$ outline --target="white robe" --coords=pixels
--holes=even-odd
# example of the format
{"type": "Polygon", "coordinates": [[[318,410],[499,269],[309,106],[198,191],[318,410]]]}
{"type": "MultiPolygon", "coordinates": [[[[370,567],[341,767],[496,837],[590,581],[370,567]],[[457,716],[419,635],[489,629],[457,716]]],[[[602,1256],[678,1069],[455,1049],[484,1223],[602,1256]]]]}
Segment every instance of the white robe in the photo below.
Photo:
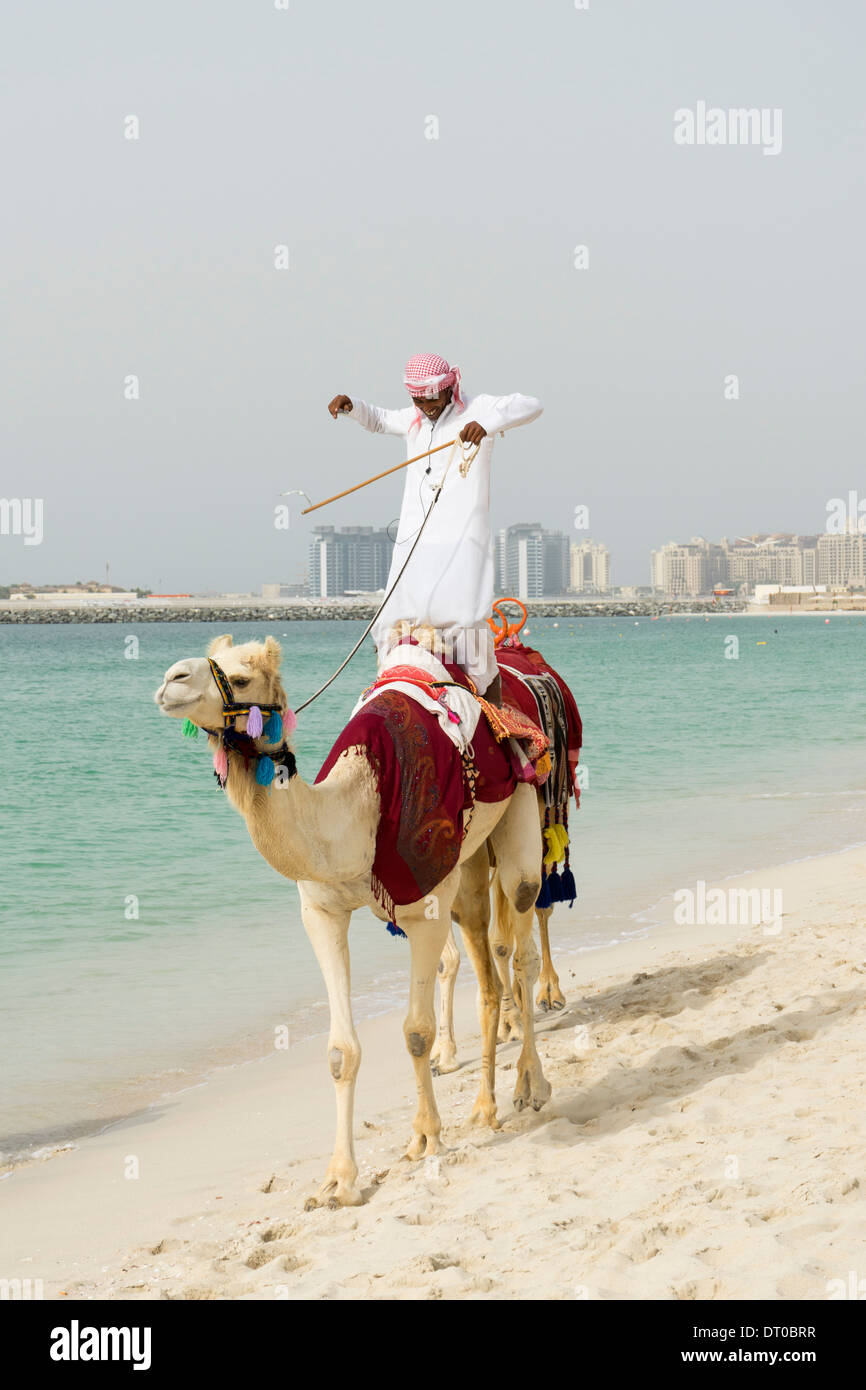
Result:
{"type": "MultiPolygon", "coordinates": [[[[463,408],[452,402],[433,423],[422,414],[420,427],[411,428],[416,418],[415,405],[392,411],[355,400],[350,416],[370,432],[403,435],[409,458],[456,437],[467,422],[477,421],[487,432],[465,478],[458,471],[462,451],[458,448],[433,513],[403,575],[371,632],[382,661],[388,647],[387,634],[400,620],[433,626],[454,648],[456,658],[483,692],[497,673],[487,621],[494,597],[494,565],[489,506],[491,461],[495,434],[536,419],[543,411],[538,399],[518,394],[498,396],[482,394],[467,399],[463,408]]],[[[398,529],[387,587],[389,591],[405,562],[453,453],[447,449],[408,466],[398,529]]]]}

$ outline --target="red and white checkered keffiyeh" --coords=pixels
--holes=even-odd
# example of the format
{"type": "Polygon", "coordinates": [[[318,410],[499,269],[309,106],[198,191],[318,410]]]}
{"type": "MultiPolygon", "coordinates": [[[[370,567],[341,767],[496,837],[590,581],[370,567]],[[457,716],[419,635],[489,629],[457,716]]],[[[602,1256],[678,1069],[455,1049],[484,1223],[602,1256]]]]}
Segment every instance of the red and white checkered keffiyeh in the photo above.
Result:
{"type": "MultiPolygon", "coordinates": [[[[414,398],[432,399],[450,386],[454,387],[452,399],[461,407],[464,403],[460,394],[461,386],[461,376],[459,367],[451,367],[443,357],[433,354],[416,354],[407,362],[404,374],[404,384],[414,398]]],[[[420,424],[420,411],[412,425],[420,424]]]]}

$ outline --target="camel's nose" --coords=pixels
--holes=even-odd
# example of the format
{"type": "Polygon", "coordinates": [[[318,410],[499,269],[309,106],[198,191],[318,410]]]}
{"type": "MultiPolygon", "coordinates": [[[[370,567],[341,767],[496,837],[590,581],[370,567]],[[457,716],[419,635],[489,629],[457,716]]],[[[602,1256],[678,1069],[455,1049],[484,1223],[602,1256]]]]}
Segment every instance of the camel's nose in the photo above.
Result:
{"type": "Polygon", "coordinates": [[[188,680],[192,673],[186,663],[178,663],[168,670],[165,675],[165,683],[188,680]]]}

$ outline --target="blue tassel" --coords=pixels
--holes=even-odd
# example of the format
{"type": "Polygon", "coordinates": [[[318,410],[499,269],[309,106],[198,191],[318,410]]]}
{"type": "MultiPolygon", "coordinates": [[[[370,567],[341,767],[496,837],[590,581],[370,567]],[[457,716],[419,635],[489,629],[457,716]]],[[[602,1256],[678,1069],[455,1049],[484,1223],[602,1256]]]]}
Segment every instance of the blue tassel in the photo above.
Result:
{"type": "Polygon", "coordinates": [[[554,904],[563,901],[562,882],[558,871],[555,867],[548,876],[548,882],[550,898],[551,903],[554,904]]]}
{"type": "Polygon", "coordinates": [[[572,907],[577,895],[574,876],[569,867],[566,867],[561,876],[561,901],[568,902],[569,907],[572,907]]]}
{"type": "Polygon", "coordinates": [[[262,786],[269,786],[275,775],[275,763],[269,756],[263,756],[258,761],[255,774],[256,783],[262,786]]]}
{"type": "Polygon", "coordinates": [[[283,734],[283,722],[281,716],[277,711],[272,712],[264,726],[263,733],[269,742],[278,742],[282,740],[283,734]]]}
{"type": "Polygon", "coordinates": [[[542,873],[542,880],[540,889],[534,907],[544,909],[552,907],[549,882],[546,874],[542,873]]]}
{"type": "Polygon", "coordinates": [[[396,925],[393,921],[389,920],[387,923],[387,930],[392,936],[406,938],[406,933],[396,925]]]}

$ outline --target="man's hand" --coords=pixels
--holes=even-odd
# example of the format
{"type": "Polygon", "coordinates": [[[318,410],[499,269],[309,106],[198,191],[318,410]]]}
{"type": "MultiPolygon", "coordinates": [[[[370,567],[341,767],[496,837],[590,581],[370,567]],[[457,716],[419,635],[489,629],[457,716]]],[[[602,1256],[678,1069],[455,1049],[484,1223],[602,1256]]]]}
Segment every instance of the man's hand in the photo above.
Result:
{"type": "Polygon", "coordinates": [[[350,398],[343,394],[339,394],[332,399],[328,406],[328,409],[332,417],[336,419],[338,414],[349,412],[353,409],[353,404],[350,398]]]}
{"type": "Polygon", "coordinates": [[[486,436],[487,432],[481,425],[474,421],[467,424],[461,431],[458,437],[462,443],[478,446],[486,436]]]}
{"type": "Polygon", "coordinates": [[[459,465],[459,472],[462,477],[466,477],[479,445],[486,436],[487,432],[481,425],[473,421],[467,424],[459,434],[458,438],[463,447],[463,456],[459,465]],[[467,447],[471,447],[474,451],[469,458],[465,457],[467,447]]]}

